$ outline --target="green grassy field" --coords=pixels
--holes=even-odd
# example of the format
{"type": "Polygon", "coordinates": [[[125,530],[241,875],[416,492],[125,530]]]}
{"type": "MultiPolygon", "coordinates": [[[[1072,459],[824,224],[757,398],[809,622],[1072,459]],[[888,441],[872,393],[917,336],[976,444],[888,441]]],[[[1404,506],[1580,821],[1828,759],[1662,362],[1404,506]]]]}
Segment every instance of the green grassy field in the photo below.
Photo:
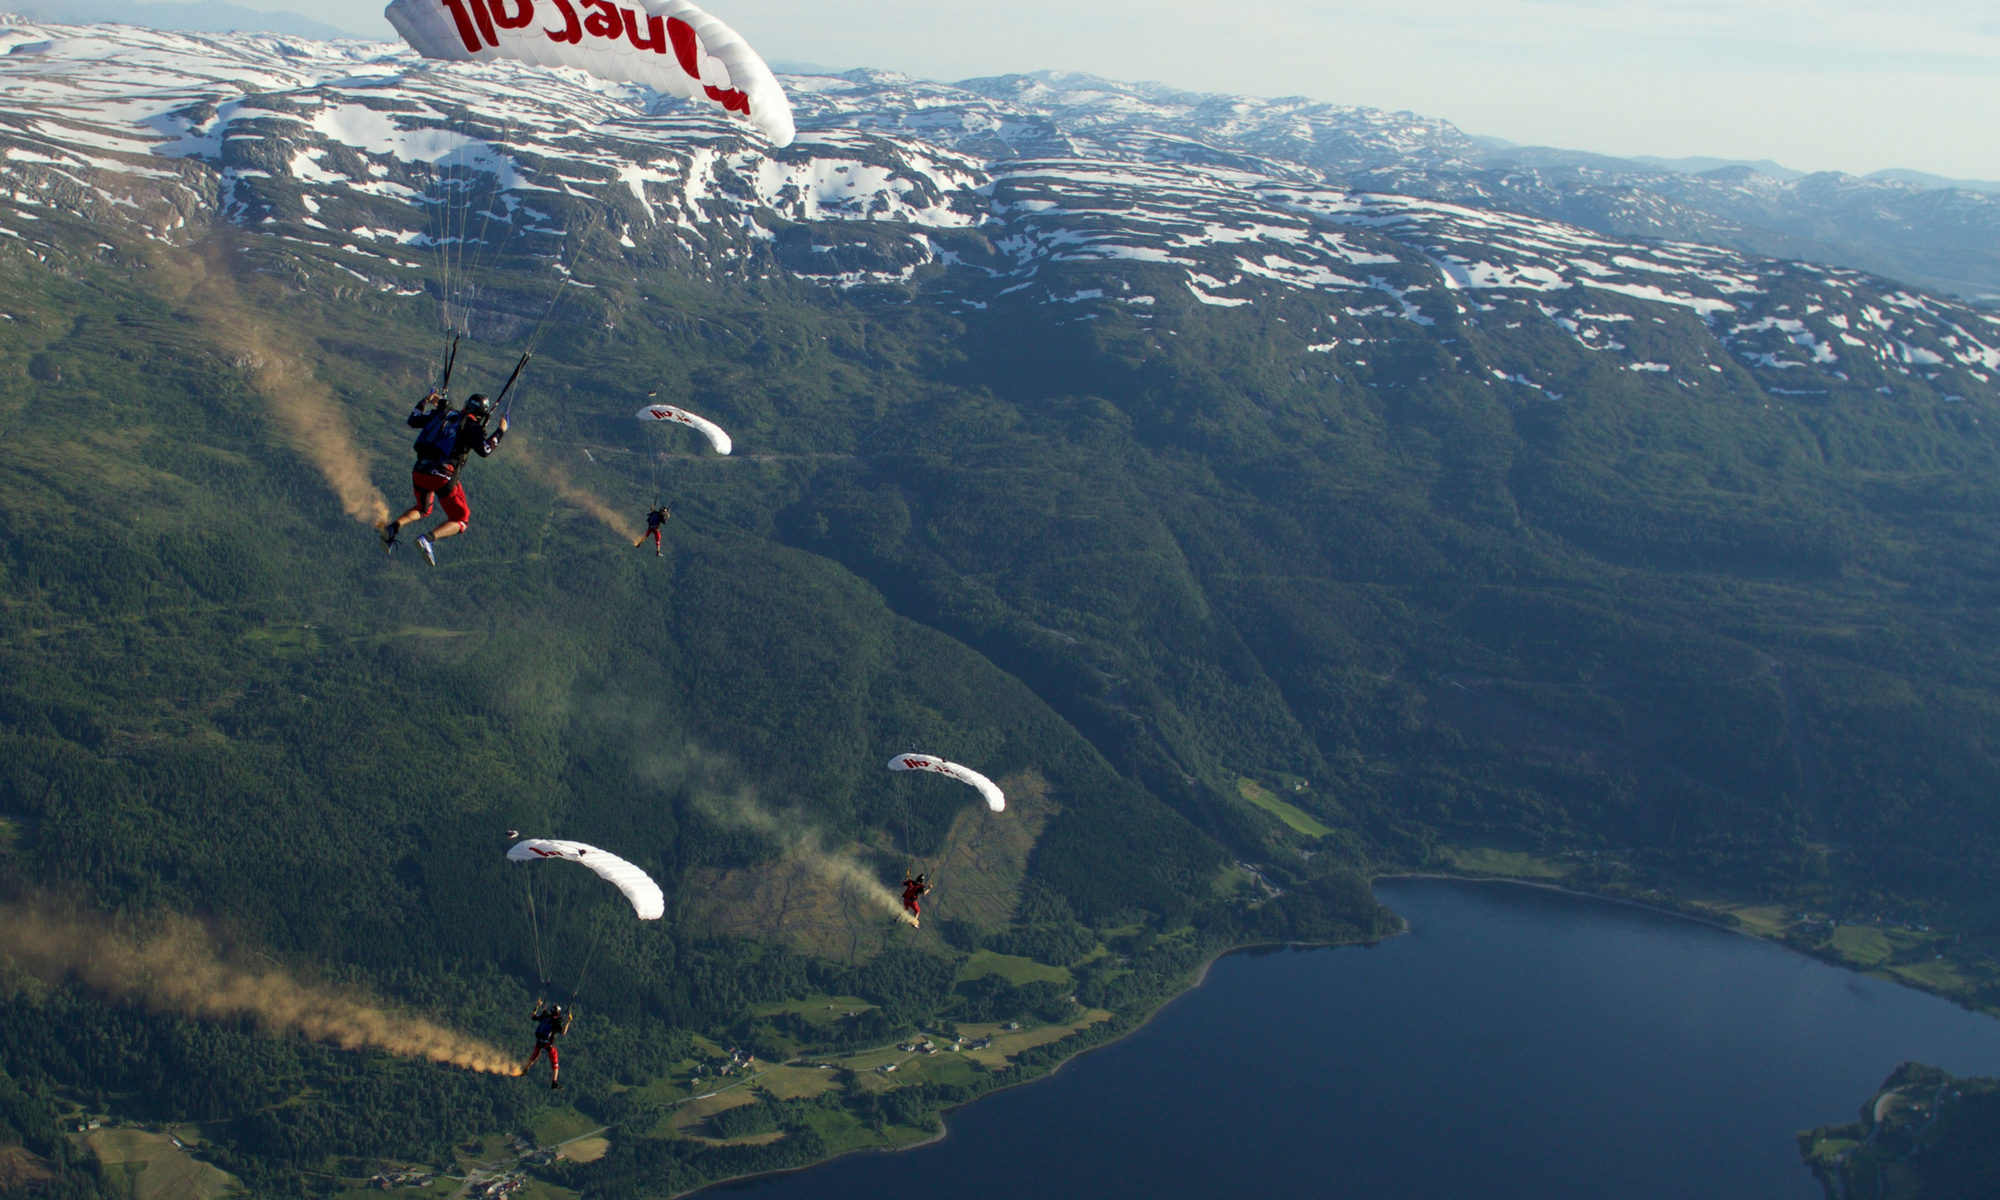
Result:
{"type": "Polygon", "coordinates": [[[1276,817],[1295,832],[1317,839],[1331,835],[1333,830],[1296,806],[1284,800],[1264,786],[1249,778],[1239,778],[1237,782],[1238,794],[1247,802],[1276,817]]]}
{"type": "Polygon", "coordinates": [[[1902,981],[1924,989],[1949,996],[1970,994],[1977,985],[1948,960],[1933,960],[1926,962],[1891,967],[1888,972],[1902,981]]]}
{"type": "Polygon", "coordinates": [[[997,975],[1016,987],[1033,982],[1050,982],[1066,987],[1072,980],[1071,973],[1065,968],[1041,963],[1032,959],[983,950],[970,956],[955,975],[959,982],[997,975]]]}
{"type": "Polygon", "coordinates": [[[1771,938],[1780,938],[1791,929],[1793,923],[1782,906],[1739,906],[1717,905],[1718,911],[1734,919],[1741,929],[1758,937],[1771,938]]]}
{"type": "Polygon", "coordinates": [[[1882,965],[1895,953],[1895,946],[1889,934],[1882,930],[1866,926],[1848,925],[1836,929],[1831,940],[1832,948],[1845,960],[1865,968],[1874,968],[1882,965]]]}
{"type": "Polygon", "coordinates": [[[167,1136],[130,1128],[96,1130],[85,1138],[85,1143],[106,1167],[123,1173],[133,1200],[216,1200],[240,1192],[240,1182],[213,1166],[194,1159],[173,1144],[167,1136]]]}
{"type": "Polygon", "coordinates": [[[794,1014],[816,1024],[830,1023],[850,1013],[857,1013],[875,1007],[868,1001],[849,995],[812,994],[803,997],[750,1005],[750,1012],[757,1017],[766,1017],[781,1014],[794,1014]]]}
{"type": "Polygon", "coordinates": [[[602,1123],[570,1108],[550,1108],[537,1113],[529,1123],[537,1144],[545,1146],[561,1143],[597,1129],[602,1123]]]}
{"type": "Polygon", "coordinates": [[[1573,870],[1569,865],[1530,853],[1479,846],[1451,846],[1443,848],[1451,857],[1454,868],[1469,873],[1539,880],[1557,880],[1567,877],[1573,870]]]}

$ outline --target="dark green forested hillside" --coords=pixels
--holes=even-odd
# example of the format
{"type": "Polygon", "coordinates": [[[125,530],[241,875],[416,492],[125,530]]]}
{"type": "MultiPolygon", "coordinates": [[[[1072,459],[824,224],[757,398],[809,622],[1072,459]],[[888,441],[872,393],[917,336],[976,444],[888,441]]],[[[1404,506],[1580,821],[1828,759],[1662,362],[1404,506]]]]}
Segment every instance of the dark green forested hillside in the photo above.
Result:
{"type": "Polygon", "coordinates": [[[1959,1078],[1924,1064],[1904,1063],[1862,1108],[1860,1123],[1826,1127],[1800,1133],[1800,1150],[1831,1200],[1968,1200],[1993,1195],[2000,1183],[2000,1083],[1988,1078],[1959,1078]]]}
{"type": "MultiPolygon", "coordinates": [[[[607,235],[590,233],[536,360],[501,455],[468,469],[475,524],[428,568],[407,548],[386,556],[321,466],[342,453],[399,509],[407,492],[407,408],[437,365],[432,300],[360,290],[318,253],[254,237],[188,252],[110,242],[50,219],[51,249],[0,248],[0,887],[140,931],[166,913],[199,918],[224,949],[520,1049],[539,972],[507,829],[615,846],[667,887],[668,918],[647,927],[581,909],[550,936],[599,946],[560,1102],[522,1083],[159,1012],[81,984],[10,975],[0,1046],[1,1133],[77,1196],[119,1187],[33,1114],[76,1110],[200,1124],[205,1157],[265,1195],[339,1191],[394,1161],[446,1166],[470,1138],[617,1123],[605,1158],[548,1171],[545,1187],[639,1196],[908,1136],[936,1112],[1126,1028],[1219,947],[1256,939],[1373,937],[1391,928],[1361,882],[1374,867],[1447,864],[1454,845],[1600,856],[1592,883],[1923,920],[1948,933],[1951,971],[1918,981],[1992,1005],[1996,841],[1995,402],[1866,378],[1811,400],[1780,400],[1735,364],[1695,391],[1601,364],[1527,303],[1445,327],[1371,317],[1368,351],[1301,367],[1300,336],[1329,302],[1306,295],[1243,308],[1211,308],[1168,286],[1150,311],[953,307],[935,277],[842,292],[799,281],[714,282],[672,257],[621,265],[607,235]],[[907,1087],[854,1080],[690,1124],[688,1072],[730,1044],[779,1060],[1010,1020],[1067,1035],[907,1087]],[[967,862],[919,936],[831,892],[791,909],[780,865],[806,835],[890,884],[911,860],[967,862]],[[980,766],[1023,801],[988,823],[970,793],[887,775],[883,760],[912,745],[980,766]],[[650,390],[723,421],[739,448],[725,460],[631,419],[650,390]],[[1506,349],[1548,387],[1508,390],[1472,368],[1510,318],[1506,349]],[[676,501],[664,560],[633,548],[631,523],[659,497],[676,501]]],[[[525,264],[489,281],[454,390],[503,375],[548,291],[525,264]]],[[[1701,323],[1683,314],[1644,332],[1664,355],[1703,356],[1701,323]]]]}

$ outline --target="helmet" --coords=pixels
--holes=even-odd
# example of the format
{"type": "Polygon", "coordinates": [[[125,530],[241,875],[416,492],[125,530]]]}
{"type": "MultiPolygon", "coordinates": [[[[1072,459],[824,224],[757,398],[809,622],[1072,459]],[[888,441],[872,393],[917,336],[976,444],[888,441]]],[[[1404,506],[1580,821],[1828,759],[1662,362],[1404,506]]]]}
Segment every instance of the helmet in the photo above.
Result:
{"type": "Polygon", "coordinates": [[[495,407],[492,399],[481,393],[475,393],[467,398],[464,411],[468,414],[482,419],[490,415],[495,407]]]}

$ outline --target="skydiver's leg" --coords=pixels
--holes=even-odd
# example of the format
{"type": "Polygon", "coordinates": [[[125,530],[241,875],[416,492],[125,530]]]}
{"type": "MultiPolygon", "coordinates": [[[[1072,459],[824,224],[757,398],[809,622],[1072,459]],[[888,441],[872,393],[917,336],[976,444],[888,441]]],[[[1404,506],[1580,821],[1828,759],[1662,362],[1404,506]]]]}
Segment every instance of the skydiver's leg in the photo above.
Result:
{"type": "Polygon", "coordinates": [[[561,1088],[559,1080],[559,1053],[554,1043],[550,1043],[548,1049],[551,1065],[551,1090],[561,1088]]]}
{"type": "Polygon", "coordinates": [[[526,1073],[542,1055],[544,1049],[553,1049],[552,1046],[546,1047],[538,1041],[532,1053],[522,1066],[522,1074],[526,1073]]]}
{"type": "Polygon", "coordinates": [[[428,477],[413,472],[413,489],[414,501],[411,507],[384,528],[384,538],[392,539],[401,526],[426,516],[432,509],[434,502],[434,492],[424,486],[422,481],[428,477]]]}
{"type": "Polygon", "coordinates": [[[469,524],[470,510],[462,485],[454,483],[450,489],[439,494],[439,499],[449,519],[430,532],[429,536],[435,541],[455,536],[465,530],[469,524]]]}

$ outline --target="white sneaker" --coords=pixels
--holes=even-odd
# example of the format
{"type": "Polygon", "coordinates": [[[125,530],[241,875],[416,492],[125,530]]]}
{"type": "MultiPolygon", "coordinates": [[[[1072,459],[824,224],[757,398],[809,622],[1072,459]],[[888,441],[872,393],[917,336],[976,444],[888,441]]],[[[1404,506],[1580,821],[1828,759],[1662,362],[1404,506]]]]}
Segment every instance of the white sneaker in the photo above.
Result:
{"type": "Polygon", "coordinates": [[[428,533],[420,536],[416,539],[417,548],[422,552],[428,563],[435,566],[434,541],[428,533]]]}

